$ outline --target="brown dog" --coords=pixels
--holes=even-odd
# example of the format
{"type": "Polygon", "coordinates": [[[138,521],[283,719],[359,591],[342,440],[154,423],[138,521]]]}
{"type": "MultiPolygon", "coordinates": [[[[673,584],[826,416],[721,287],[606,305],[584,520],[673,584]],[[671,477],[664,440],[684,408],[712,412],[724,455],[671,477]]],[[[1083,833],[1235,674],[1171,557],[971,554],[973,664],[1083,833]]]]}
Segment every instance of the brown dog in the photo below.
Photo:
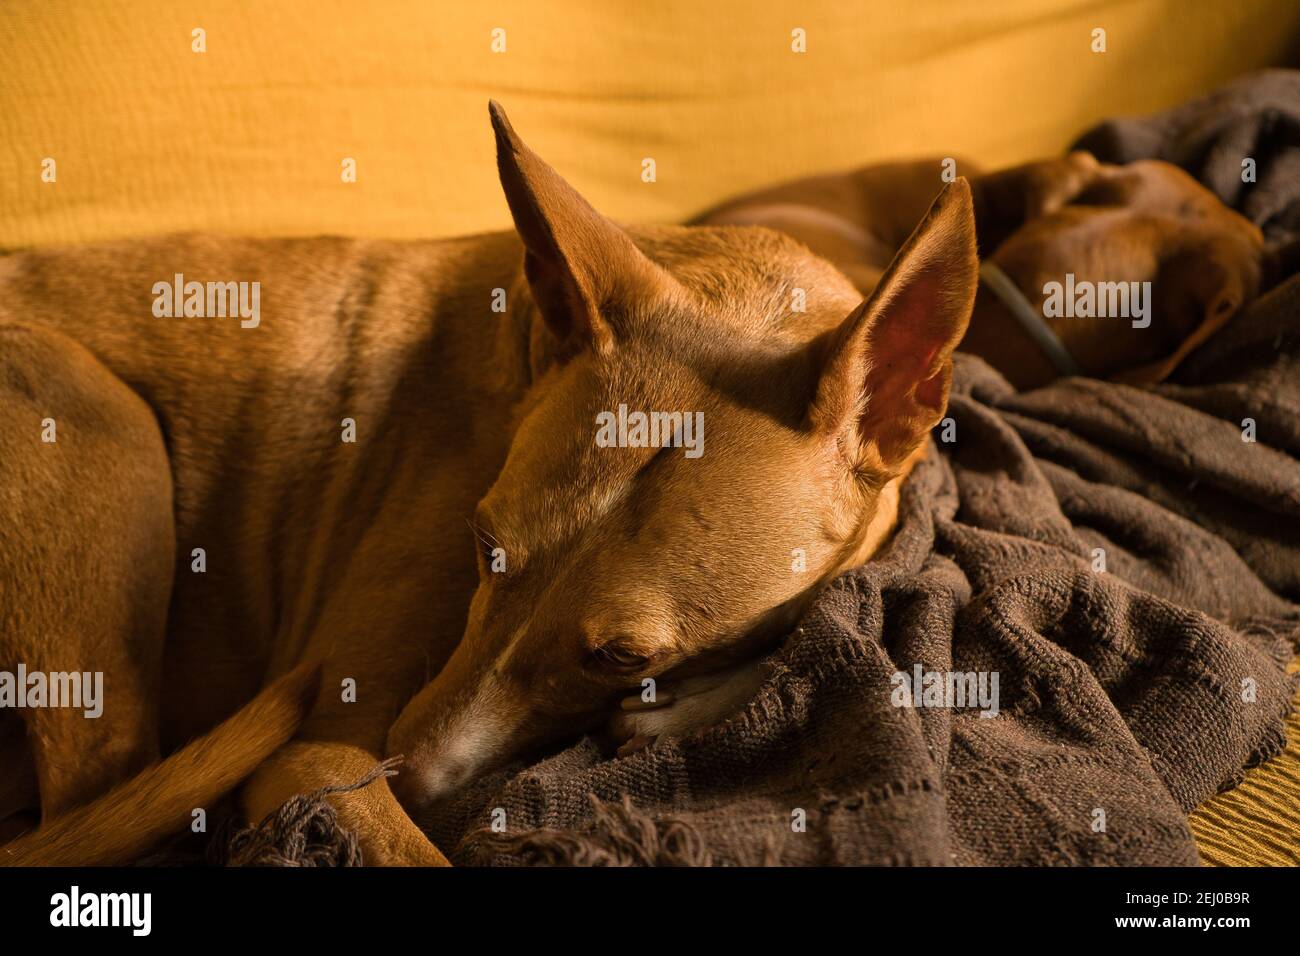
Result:
{"type": "MultiPolygon", "coordinates": [[[[1068,372],[1143,384],[1160,381],[1254,297],[1260,284],[1264,240],[1258,228],[1233,211],[1178,167],[1155,160],[1120,166],[1100,164],[1088,153],[1076,152],[1063,157],[982,176],[968,162],[955,165],[970,172],[986,281],[990,262],[1018,288],[1009,295],[991,280],[982,284],[962,351],[981,356],[1019,388],[1036,387],[1068,372]],[[1134,316],[1050,315],[1047,288],[1053,283],[1127,293],[1132,283],[1149,283],[1148,322],[1123,320],[1134,316]],[[1031,312],[1028,322],[1049,327],[1067,354],[1058,364],[1014,312],[1031,312]]],[[[935,161],[873,165],[850,173],[796,181],[733,200],[699,218],[701,224],[763,225],[786,232],[841,269],[864,293],[870,291],[906,236],[906,229],[930,199],[943,166],[935,161]]]]}
{"type": "Polygon", "coordinates": [[[966,329],[978,282],[974,209],[965,179],[946,186],[866,300],[835,268],[791,239],[761,228],[620,227],[601,216],[520,141],[494,106],[501,180],[519,233],[404,244],[358,240],[244,241],[192,236],[10,254],[0,267],[0,666],[105,672],[105,708],[98,722],[66,710],[25,710],[26,744],[9,755],[5,810],[14,815],[38,792],[42,827],[0,849],[9,862],[124,862],[256,767],[241,794],[253,820],[300,792],[360,778],[385,753],[407,758],[400,776],[334,799],[371,863],[445,863],[393,797],[418,808],[486,767],[600,724],[648,679],[688,677],[640,720],[617,722],[626,737],[712,718],[734,703],[754,669],[701,678],[786,632],[825,581],[871,557],[894,524],[899,487],[946,408],[953,351],[966,329]],[[162,306],[177,273],[202,283],[260,282],[260,314],[222,318],[177,278],[186,307],[162,306]],[[614,442],[600,440],[601,423],[642,412],[667,416],[656,441],[634,425],[614,442]],[[132,778],[159,753],[203,733],[199,742],[132,778]],[[689,448],[679,422],[701,422],[689,448]]]}

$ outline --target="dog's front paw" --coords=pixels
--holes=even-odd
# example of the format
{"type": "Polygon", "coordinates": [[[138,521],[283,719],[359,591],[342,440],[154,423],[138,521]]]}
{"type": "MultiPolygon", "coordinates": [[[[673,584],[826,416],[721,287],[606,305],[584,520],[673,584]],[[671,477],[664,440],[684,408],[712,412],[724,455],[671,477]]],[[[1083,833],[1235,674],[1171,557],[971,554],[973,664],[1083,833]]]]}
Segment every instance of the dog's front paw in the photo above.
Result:
{"type": "Polygon", "coordinates": [[[751,701],[767,675],[767,669],[762,661],[753,661],[721,671],[694,676],[672,684],[656,686],[652,699],[648,699],[645,693],[625,698],[607,726],[609,733],[619,743],[618,756],[625,756],[652,745],[662,736],[680,736],[709,727],[734,714],[751,701]]]}

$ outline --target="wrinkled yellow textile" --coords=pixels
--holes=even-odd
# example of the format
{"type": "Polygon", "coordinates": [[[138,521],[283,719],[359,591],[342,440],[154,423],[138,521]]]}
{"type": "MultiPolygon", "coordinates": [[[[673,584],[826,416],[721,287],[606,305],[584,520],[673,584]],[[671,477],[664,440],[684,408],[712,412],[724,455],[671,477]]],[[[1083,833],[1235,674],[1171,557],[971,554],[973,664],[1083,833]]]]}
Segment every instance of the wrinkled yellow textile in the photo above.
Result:
{"type": "Polygon", "coordinates": [[[957,155],[994,166],[1053,153],[1101,117],[1165,108],[1250,68],[1281,63],[1300,32],[1300,7],[1291,0],[1040,0],[879,2],[727,0],[495,0],[491,3],[438,0],[260,0],[177,3],[160,0],[7,0],[0,4],[0,247],[196,229],[259,235],[334,233],[392,237],[452,235],[506,226],[509,218],[496,181],[486,100],[501,100],[520,134],[604,212],[624,220],[676,221],[738,192],[786,179],[887,158],[957,155]],[[357,183],[341,182],[341,162],[356,159],[357,183]],[[1093,29],[1106,30],[1106,53],[1091,52],[1093,29]],[[57,182],[41,182],[42,160],[54,158],[57,182]],[[191,51],[195,28],[205,30],[206,53],[191,51]],[[805,30],[806,53],[792,52],[795,29],[805,30]],[[505,52],[492,52],[494,28],[504,29],[505,52]],[[655,182],[642,181],[645,159],[655,160],[655,182]]]}

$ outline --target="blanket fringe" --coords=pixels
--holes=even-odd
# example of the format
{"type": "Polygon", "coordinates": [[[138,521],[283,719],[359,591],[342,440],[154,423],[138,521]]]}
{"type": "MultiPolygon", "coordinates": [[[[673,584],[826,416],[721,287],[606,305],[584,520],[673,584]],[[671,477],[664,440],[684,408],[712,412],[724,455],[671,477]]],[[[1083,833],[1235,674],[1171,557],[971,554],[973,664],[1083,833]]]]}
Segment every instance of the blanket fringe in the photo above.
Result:
{"type": "Polygon", "coordinates": [[[498,856],[512,857],[526,865],[587,867],[657,866],[662,867],[705,867],[714,865],[714,860],[702,837],[692,825],[676,819],[656,820],[635,807],[627,795],[619,803],[606,803],[589,793],[594,819],[591,828],[581,831],[562,831],[544,828],[516,834],[500,833],[485,828],[469,833],[461,847],[462,851],[477,863],[488,863],[498,856]]]}
{"type": "MultiPolygon", "coordinates": [[[[1210,866],[1300,866],[1300,845],[1294,837],[1300,825],[1300,757],[1294,749],[1287,749],[1270,762],[1244,773],[1239,786],[1214,796],[1189,815],[1189,826],[1194,835],[1202,861],[1210,866]]],[[[1283,747],[1286,737],[1300,739],[1300,693],[1299,689],[1294,701],[1296,708],[1287,718],[1285,734],[1278,734],[1283,747]]]]}
{"type": "Polygon", "coordinates": [[[363,865],[362,852],[356,834],[339,823],[336,810],[326,797],[331,794],[355,791],[395,772],[401,757],[384,760],[362,778],[351,784],[330,786],[292,797],[255,826],[246,826],[211,842],[213,864],[234,867],[349,867],[363,865]]]}

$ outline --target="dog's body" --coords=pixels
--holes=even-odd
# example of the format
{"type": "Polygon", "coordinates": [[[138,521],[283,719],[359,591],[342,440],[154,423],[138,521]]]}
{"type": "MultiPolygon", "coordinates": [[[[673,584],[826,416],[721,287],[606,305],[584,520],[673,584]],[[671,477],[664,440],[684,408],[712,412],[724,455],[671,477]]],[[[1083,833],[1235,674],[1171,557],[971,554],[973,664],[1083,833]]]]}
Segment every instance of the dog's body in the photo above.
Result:
{"type": "MultiPolygon", "coordinates": [[[[393,243],[335,239],[256,241],[189,236],[35,252],[0,260],[0,325],[56,332],[84,346],[153,410],[166,442],[175,494],[176,570],[162,674],[167,693],[161,716],[165,750],[205,731],[254,694],[267,677],[318,651],[341,665],[336,680],[355,678],[362,698],[392,694],[391,714],[370,706],[355,709],[374,718],[366,740],[379,747],[403,700],[441,666],[452,647],[429,647],[428,635],[458,631],[476,581],[465,560],[437,562],[437,552],[470,541],[466,520],[500,468],[510,441],[512,409],[528,386],[527,329],[518,327],[518,312],[491,313],[492,289],[516,285],[522,252],[508,233],[452,242],[393,243]],[[155,318],[150,311],[153,283],[176,272],[199,277],[246,276],[261,282],[264,322],[257,329],[241,329],[238,318],[155,318]],[[343,441],[344,419],[355,421],[355,442],[343,441]],[[193,571],[195,548],[204,549],[205,571],[193,571]]],[[[30,410],[57,420],[58,442],[44,451],[67,454],[80,439],[81,422],[62,417],[58,401],[40,394],[50,383],[33,382],[40,398],[30,410]]]]}
{"type": "MultiPolygon", "coordinates": [[[[108,574],[156,582],[131,603],[150,605],[155,615],[133,635],[162,661],[73,660],[68,645],[7,651],[4,663],[47,661],[49,670],[105,670],[108,705],[98,722],[51,710],[48,715],[125,742],[161,730],[163,752],[208,730],[251,698],[267,679],[308,658],[325,659],[326,691],[302,728],[304,735],[357,746],[356,768],[368,770],[401,706],[451,654],[476,583],[466,520],[500,468],[510,439],[510,413],[528,383],[527,337],[514,328],[516,313],[492,316],[492,288],[514,284],[521,255],[517,243],[506,234],[461,242],[399,244],[325,240],[254,243],[191,236],[26,254],[1,260],[5,364],[29,373],[17,386],[31,395],[8,420],[0,460],[36,469],[17,485],[44,484],[63,527],[83,527],[98,540],[101,510],[59,481],[63,457],[81,456],[99,422],[77,414],[62,395],[67,379],[86,387],[92,376],[56,367],[81,344],[108,372],[148,404],[130,411],[147,437],[146,416],[152,410],[166,440],[167,455],[149,455],[150,472],[105,483],[104,494],[141,494],[159,506],[151,532],[158,537],[174,486],[176,560],[140,560],[151,541],[122,541],[108,574]],[[203,277],[247,276],[262,282],[265,323],[243,330],[236,318],[155,318],[150,311],[152,283],[177,271],[203,277]],[[156,726],[115,727],[128,697],[160,702],[156,726]],[[29,440],[46,416],[56,421],[57,442],[41,448],[29,440]],[[345,678],[356,681],[357,704],[342,703],[345,678]],[[355,421],[356,443],[343,442],[343,419],[355,421]],[[202,549],[203,571],[195,571],[194,549],[202,549]]],[[[42,812],[53,815],[105,790],[148,759],[109,760],[101,767],[85,766],[64,795],[49,779],[41,779],[42,812]]],[[[17,605],[29,599],[21,582],[50,578],[50,570],[6,547],[6,591],[17,605]]],[[[108,455],[143,471],[142,441],[121,441],[108,455]]],[[[80,556],[119,542],[81,541],[61,584],[76,587],[80,556]]],[[[64,609],[51,607],[51,617],[29,623],[52,639],[66,628],[64,609]]],[[[341,782],[340,769],[321,761],[322,782],[341,782]]]]}
{"type": "MultiPolygon", "coordinates": [[[[740,659],[790,625],[825,580],[868,558],[892,530],[899,488],[946,405],[952,351],[965,330],[978,283],[972,198],[961,179],[928,212],[902,208],[881,246],[903,247],[867,303],[840,273],[793,242],[760,229],[619,228],[598,215],[522,144],[495,113],[502,178],[519,233],[410,244],[349,240],[259,241],[189,237],[13,254],[0,261],[0,670],[104,670],[106,705],[99,722],[65,710],[25,711],[25,742],[11,713],[0,713],[0,756],[21,770],[0,797],[0,820],[21,821],[38,793],[42,828],[0,848],[10,862],[123,862],[233,784],[229,757],[211,769],[169,757],[160,773],[188,771],[193,785],[170,802],[144,801],[138,771],[238,711],[273,677],[289,674],[254,703],[279,715],[247,750],[256,770],[243,789],[245,811],[255,820],[294,794],[362,777],[385,752],[408,758],[394,785],[407,807],[419,808],[482,768],[600,723],[648,677],[684,678],[675,707],[623,713],[615,729],[633,741],[725,713],[754,683],[752,667],[728,681],[690,675],[740,659]],[[671,449],[593,449],[594,415],[623,405],[707,413],[709,452],[693,463],[671,449]],[[150,290],[178,273],[199,281],[260,281],[262,322],[250,330],[234,318],[157,318],[150,290]],[[313,663],[320,662],[320,691],[301,703],[313,663]],[[127,780],[106,802],[67,814],[127,780]],[[792,290],[807,294],[806,312],[790,310],[792,290]]],[[[335,799],[371,863],[444,863],[383,782],[335,799]]]]}

